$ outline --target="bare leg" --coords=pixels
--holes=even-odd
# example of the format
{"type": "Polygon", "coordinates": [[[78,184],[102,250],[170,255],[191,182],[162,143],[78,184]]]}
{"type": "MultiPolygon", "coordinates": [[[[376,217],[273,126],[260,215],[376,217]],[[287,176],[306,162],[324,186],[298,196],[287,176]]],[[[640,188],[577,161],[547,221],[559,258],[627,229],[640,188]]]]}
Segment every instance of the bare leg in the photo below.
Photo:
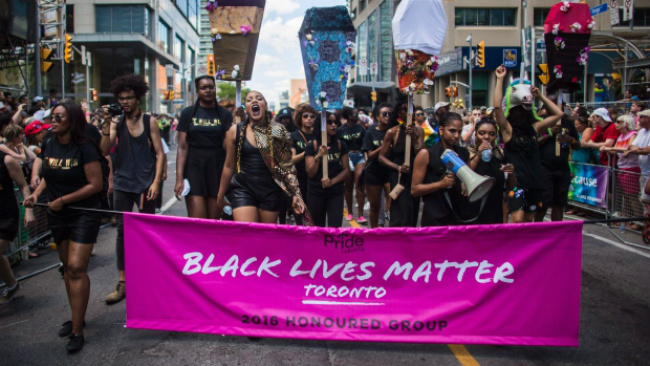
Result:
{"type": "Polygon", "coordinates": [[[88,265],[93,246],[93,244],[81,244],[70,241],[67,247],[67,264],[65,272],[65,277],[68,284],[68,294],[72,315],[73,328],[72,331],[73,334],[83,335],[83,325],[89,299],[90,287],[90,281],[87,272],[88,265]]]}
{"type": "Polygon", "coordinates": [[[365,185],[370,205],[369,215],[370,227],[373,228],[378,227],[378,223],[379,219],[381,202],[381,190],[384,188],[381,186],[369,185],[365,185]]]}
{"type": "Polygon", "coordinates": [[[392,200],[389,194],[390,194],[390,183],[386,183],[384,186],[384,194],[386,202],[385,203],[385,208],[387,212],[390,212],[390,209],[392,200]]]}
{"type": "Polygon", "coordinates": [[[188,217],[197,218],[207,218],[207,205],[205,197],[201,196],[197,196],[191,195],[193,196],[186,196],[185,199],[188,215],[188,217]]]}
{"type": "MultiPolygon", "coordinates": [[[[17,282],[8,260],[5,255],[0,255],[0,279],[2,279],[8,287],[15,286],[17,282]]],[[[0,253],[4,253],[7,248],[10,244],[10,242],[6,240],[0,240],[0,253]]]]}
{"type": "Polygon", "coordinates": [[[510,213],[512,223],[523,223],[524,221],[524,214],[523,210],[518,210],[510,213]]]}
{"type": "Polygon", "coordinates": [[[366,164],[362,163],[355,166],[354,177],[354,182],[356,189],[356,197],[358,208],[358,215],[359,217],[363,216],[365,199],[365,193],[363,187],[359,185],[359,178],[366,164]]]}
{"type": "Polygon", "coordinates": [[[353,214],[353,196],[355,177],[353,174],[351,174],[346,178],[344,188],[345,186],[345,191],[344,196],[347,207],[348,214],[351,215],[353,214]]]}
{"type": "Polygon", "coordinates": [[[243,207],[239,207],[233,210],[233,215],[234,221],[241,222],[259,222],[258,209],[254,206],[245,206],[243,207]]]}
{"type": "Polygon", "coordinates": [[[218,209],[217,198],[215,197],[206,197],[207,205],[207,218],[211,219],[215,219],[215,220],[220,218],[218,214],[218,209]]]}
{"type": "Polygon", "coordinates": [[[259,222],[264,223],[276,223],[279,215],[279,212],[275,212],[258,209],[258,212],[259,222]]]}

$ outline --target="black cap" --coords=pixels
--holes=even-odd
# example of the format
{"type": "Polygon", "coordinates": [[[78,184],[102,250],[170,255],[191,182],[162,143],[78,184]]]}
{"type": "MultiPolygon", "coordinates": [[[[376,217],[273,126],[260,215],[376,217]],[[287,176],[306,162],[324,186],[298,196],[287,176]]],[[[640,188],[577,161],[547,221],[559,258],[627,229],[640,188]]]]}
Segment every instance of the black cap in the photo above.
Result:
{"type": "Polygon", "coordinates": [[[291,118],[292,116],[292,112],[290,108],[284,108],[282,109],[281,109],[277,116],[279,118],[287,117],[291,118]]]}

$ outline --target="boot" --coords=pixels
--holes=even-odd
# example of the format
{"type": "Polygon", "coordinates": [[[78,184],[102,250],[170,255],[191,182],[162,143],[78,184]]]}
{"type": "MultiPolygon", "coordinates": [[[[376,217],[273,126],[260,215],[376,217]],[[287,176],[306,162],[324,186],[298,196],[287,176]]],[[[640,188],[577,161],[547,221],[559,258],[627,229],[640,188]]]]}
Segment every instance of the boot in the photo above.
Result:
{"type": "Polygon", "coordinates": [[[109,305],[117,303],[121,301],[125,298],[126,293],[125,292],[125,282],[123,281],[119,281],[115,291],[111,293],[105,298],[105,302],[109,305]]]}

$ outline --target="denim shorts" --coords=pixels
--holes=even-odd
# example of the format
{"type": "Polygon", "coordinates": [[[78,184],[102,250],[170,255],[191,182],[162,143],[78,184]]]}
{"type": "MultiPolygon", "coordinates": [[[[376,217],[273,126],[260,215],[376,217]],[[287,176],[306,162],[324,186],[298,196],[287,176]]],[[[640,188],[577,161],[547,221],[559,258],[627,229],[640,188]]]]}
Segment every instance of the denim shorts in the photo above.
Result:
{"type": "Polygon", "coordinates": [[[349,159],[350,167],[351,171],[354,171],[356,165],[365,163],[365,159],[363,153],[361,152],[349,152],[348,157],[349,155],[349,159]]]}

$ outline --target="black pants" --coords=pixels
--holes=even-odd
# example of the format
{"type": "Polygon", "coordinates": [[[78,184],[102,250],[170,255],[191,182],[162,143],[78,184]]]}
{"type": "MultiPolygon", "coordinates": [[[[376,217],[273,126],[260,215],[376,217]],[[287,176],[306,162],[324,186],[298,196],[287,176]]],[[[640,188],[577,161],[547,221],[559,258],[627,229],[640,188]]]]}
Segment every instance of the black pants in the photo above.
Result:
{"type": "MultiPolygon", "coordinates": [[[[420,197],[415,198],[411,196],[411,182],[410,177],[406,177],[402,176],[401,183],[405,187],[401,194],[395,199],[391,201],[390,218],[389,227],[416,227],[418,220],[420,197]]],[[[397,184],[398,172],[391,173],[391,191],[397,184]]]]}
{"type": "MultiPolygon", "coordinates": [[[[114,210],[124,212],[131,212],[135,203],[138,208],[138,212],[151,214],[155,214],[155,200],[151,201],[146,200],[146,192],[141,194],[114,190],[113,196],[114,200],[114,210]]],[[[117,215],[117,230],[116,245],[117,267],[120,271],[124,270],[124,232],[123,215],[117,215]]]]}
{"type": "Polygon", "coordinates": [[[329,194],[314,194],[311,189],[308,192],[308,197],[307,206],[311,214],[315,226],[324,227],[342,227],[343,214],[344,192],[329,194]]]}

